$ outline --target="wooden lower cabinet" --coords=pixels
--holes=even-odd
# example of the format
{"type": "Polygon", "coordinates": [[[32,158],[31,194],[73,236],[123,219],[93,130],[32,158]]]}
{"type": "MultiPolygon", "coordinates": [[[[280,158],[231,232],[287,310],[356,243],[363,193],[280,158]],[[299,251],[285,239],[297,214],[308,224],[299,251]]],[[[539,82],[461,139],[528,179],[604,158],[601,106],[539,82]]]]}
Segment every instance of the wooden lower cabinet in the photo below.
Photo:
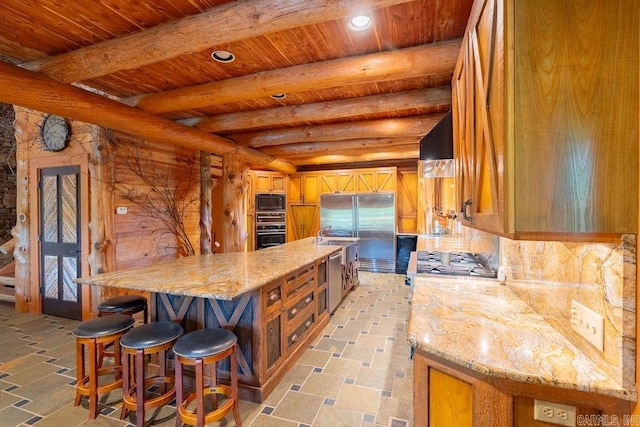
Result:
{"type": "Polygon", "coordinates": [[[291,204],[287,213],[287,241],[292,241],[302,239],[308,237],[312,237],[316,235],[319,227],[319,216],[320,210],[318,204],[291,204]]]}
{"type": "Polygon", "coordinates": [[[429,371],[429,391],[428,395],[429,405],[429,421],[431,426],[446,427],[472,427],[473,416],[472,409],[472,386],[465,382],[442,372],[432,367],[429,371]]]}
{"type": "Polygon", "coordinates": [[[609,396],[530,383],[516,381],[484,375],[416,348],[414,352],[414,425],[424,427],[548,427],[556,425],[534,419],[534,400],[542,400],[576,407],[577,419],[576,425],[587,425],[583,421],[606,415],[607,420],[618,419],[622,423],[624,416],[630,414],[630,402],[609,396]]]}

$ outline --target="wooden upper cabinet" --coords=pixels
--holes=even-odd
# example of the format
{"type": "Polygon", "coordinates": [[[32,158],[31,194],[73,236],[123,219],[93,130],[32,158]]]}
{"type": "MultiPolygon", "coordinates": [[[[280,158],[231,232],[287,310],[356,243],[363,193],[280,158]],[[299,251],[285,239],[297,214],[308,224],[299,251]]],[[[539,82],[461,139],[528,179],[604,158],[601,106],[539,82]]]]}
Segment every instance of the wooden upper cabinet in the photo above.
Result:
{"type": "Polygon", "coordinates": [[[254,193],[266,192],[271,193],[284,193],[286,189],[286,179],[285,175],[276,172],[258,171],[253,171],[254,193]]]}
{"type": "Polygon", "coordinates": [[[324,173],[320,175],[320,190],[321,194],[334,193],[334,194],[341,193],[355,193],[356,175],[355,171],[337,171],[332,173],[324,173]]]}
{"type": "Polygon", "coordinates": [[[358,170],[356,177],[356,193],[377,192],[395,192],[397,189],[397,169],[394,167],[389,167],[387,168],[379,168],[358,170]]]}
{"type": "Polygon", "coordinates": [[[298,173],[300,174],[290,175],[289,178],[287,195],[288,197],[288,203],[319,203],[319,188],[318,177],[316,174],[298,173]]]}
{"type": "Polygon", "coordinates": [[[595,0],[586,6],[577,0],[550,2],[543,0],[475,0],[452,81],[452,99],[458,209],[468,217],[462,221],[471,227],[514,238],[537,240],[558,239],[581,240],[590,235],[595,238],[614,239],[621,233],[637,233],[639,124],[638,32],[627,30],[638,26],[640,12],[633,1],[612,2],[595,0]]]}
{"type": "Polygon", "coordinates": [[[499,0],[477,1],[462,45],[452,84],[454,131],[454,149],[456,160],[456,178],[458,208],[463,214],[463,220],[471,223],[474,227],[502,234],[505,226],[504,215],[504,191],[503,170],[504,132],[502,128],[504,120],[504,86],[501,82],[504,72],[502,58],[504,54],[502,33],[503,21],[502,5],[499,0]]]}

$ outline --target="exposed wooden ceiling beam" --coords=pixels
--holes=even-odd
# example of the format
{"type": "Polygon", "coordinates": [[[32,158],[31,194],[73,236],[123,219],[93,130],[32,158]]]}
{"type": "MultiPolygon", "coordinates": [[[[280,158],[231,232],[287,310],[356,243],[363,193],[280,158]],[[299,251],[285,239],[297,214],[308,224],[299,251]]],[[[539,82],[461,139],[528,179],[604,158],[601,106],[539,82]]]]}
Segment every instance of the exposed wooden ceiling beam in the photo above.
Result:
{"type": "Polygon", "coordinates": [[[149,112],[158,113],[193,109],[233,102],[267,97],[275,93],[292,93],[346,85],[422,77],[432,74],[452,74],[461,45],[461,39],[456,39],[433,44],[419,46],[405,49],[300,65],[252,74],[220,81],[155,93],[143,94],[122,101],[149,112]]]}
{"type": "Polygon", "coordinates": [[[398,113],[410,110],[421,109],[429,109],[447,106],[451,105],[451,89],[447,86],[433,88],[368,96],[342,100],[322,102],[224,114],[207,117],[202,117],[180,120],[182,124],[193,126],[207,132],[219,132],[245,130],[261,127],[301,124],[307,122],[317,122],[352,117],[365,114],[388,113],[398,113]]]}
{"type": "MultiPolygon", "coordinates": [[[[85,80],[113,73],[123,69],[134,69],[153,63],[183,55],[198,52],[214,46],[221,46],[239,40],[284,30],[296,27],[338,19],[353,13],[353,2],[346,0],[331,1],[325,0],[246,0],[222,4],[202,13],[164,24],[126,36],[96,44],[57,56],[31,62],[24,64],[25,68],[45,74],[58,81],[67,83],[85,80]]],[[[370,10],[407,2],[409,0],[360,0],[357,5],[370,10]]]]}
{"type": "Polygon", "coordinates": [[[428,133],[444,116],[444,112],[430,115],[401,118],[346,122],[332,124],[263,131],[229,135],[229,138],[241,145],[255,148],[276,145],[323,141],[334,141],[372,138],[395,137],[421,137],[428,133]]]}
{"type": "Polygon", "coordinates": [[[405,148],[397,151],[386,151],[356,154],[345,152],[341,152],[329,155],[313,156],[302,158],[296,158],[291,160],[296,166],[307,165],[340,164],[344,164],[348,167],[355,163],[367,162],[374,162],[398,160],[412,160],[417,162],[419,155],[419,149],[410,150],[405,148]]]}
{"type": "Polygon", "coordinates": [[[247,162],[286,173],[295,173],[295,167],[291,164],[251,148],[238,146],[231,141],[127,106],[121,103],[70,85],[59,83],[47,77],[0,61],[0,102],[18,105],[105,127],[154,141],[222,155],[231,152],[236,152],[244,157],[247,162]]]}
{"type": "Polygon", "coordinates": [[[291,158],[292,157],[315,156],[333,153],[339,150],[350,150],[355,154],[374,150],[376,151],[397,146],[413,146],[412,149],[419,146],[420,141],[420,137],[406,137],[404,138],[376,138],[336,141],[334,142],[316,142],[293,144],[280,145],[262,148],[261,151],[274,156],[291,158]]]}

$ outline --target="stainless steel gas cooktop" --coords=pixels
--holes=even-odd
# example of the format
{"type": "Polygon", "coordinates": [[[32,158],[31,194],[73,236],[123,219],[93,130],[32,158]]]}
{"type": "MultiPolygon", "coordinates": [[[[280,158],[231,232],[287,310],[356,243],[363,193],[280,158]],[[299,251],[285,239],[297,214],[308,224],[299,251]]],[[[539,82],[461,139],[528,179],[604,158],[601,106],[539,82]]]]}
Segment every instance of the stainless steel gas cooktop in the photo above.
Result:
{"type": "Polygon", "coordinates": [[[481,260],[471,253],[460,252],[417,251],[417,274],[435,274],[459,276],[473,276],[495,278],[496,274],[493,270],[482,263],[481,260]]]}

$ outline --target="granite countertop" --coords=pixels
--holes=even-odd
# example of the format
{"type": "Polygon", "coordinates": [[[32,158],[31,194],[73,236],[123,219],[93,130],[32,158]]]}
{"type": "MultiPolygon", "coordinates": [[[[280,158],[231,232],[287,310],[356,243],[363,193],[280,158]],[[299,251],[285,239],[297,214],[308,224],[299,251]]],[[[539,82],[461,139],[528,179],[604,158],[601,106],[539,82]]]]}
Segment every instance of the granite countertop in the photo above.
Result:
{"type": "Polygon", "coordinates": [[[627,400],[634,400],[638,397],[635,389],[626,389],[620,384],[607,376],[605,372],[507,287],[500,284],[494,279],[426,277],[418,275],[414,280],[408,335],[409,342],[425,352],[486,375],[499,378],[603,394],[627,400]]]}
{"type": "Polygon", "coordinates": [[[341,250],[341,246],[317,245],[314,238],[308,238],[258,251],[193,256],[181,258],[144,267],[134,268],[79,278],[75,282],[89,285],[106,286],[142,291],[227,300],[231,300],[241,295],[258,289],[265,285],[323,257],[341,250]]]}

